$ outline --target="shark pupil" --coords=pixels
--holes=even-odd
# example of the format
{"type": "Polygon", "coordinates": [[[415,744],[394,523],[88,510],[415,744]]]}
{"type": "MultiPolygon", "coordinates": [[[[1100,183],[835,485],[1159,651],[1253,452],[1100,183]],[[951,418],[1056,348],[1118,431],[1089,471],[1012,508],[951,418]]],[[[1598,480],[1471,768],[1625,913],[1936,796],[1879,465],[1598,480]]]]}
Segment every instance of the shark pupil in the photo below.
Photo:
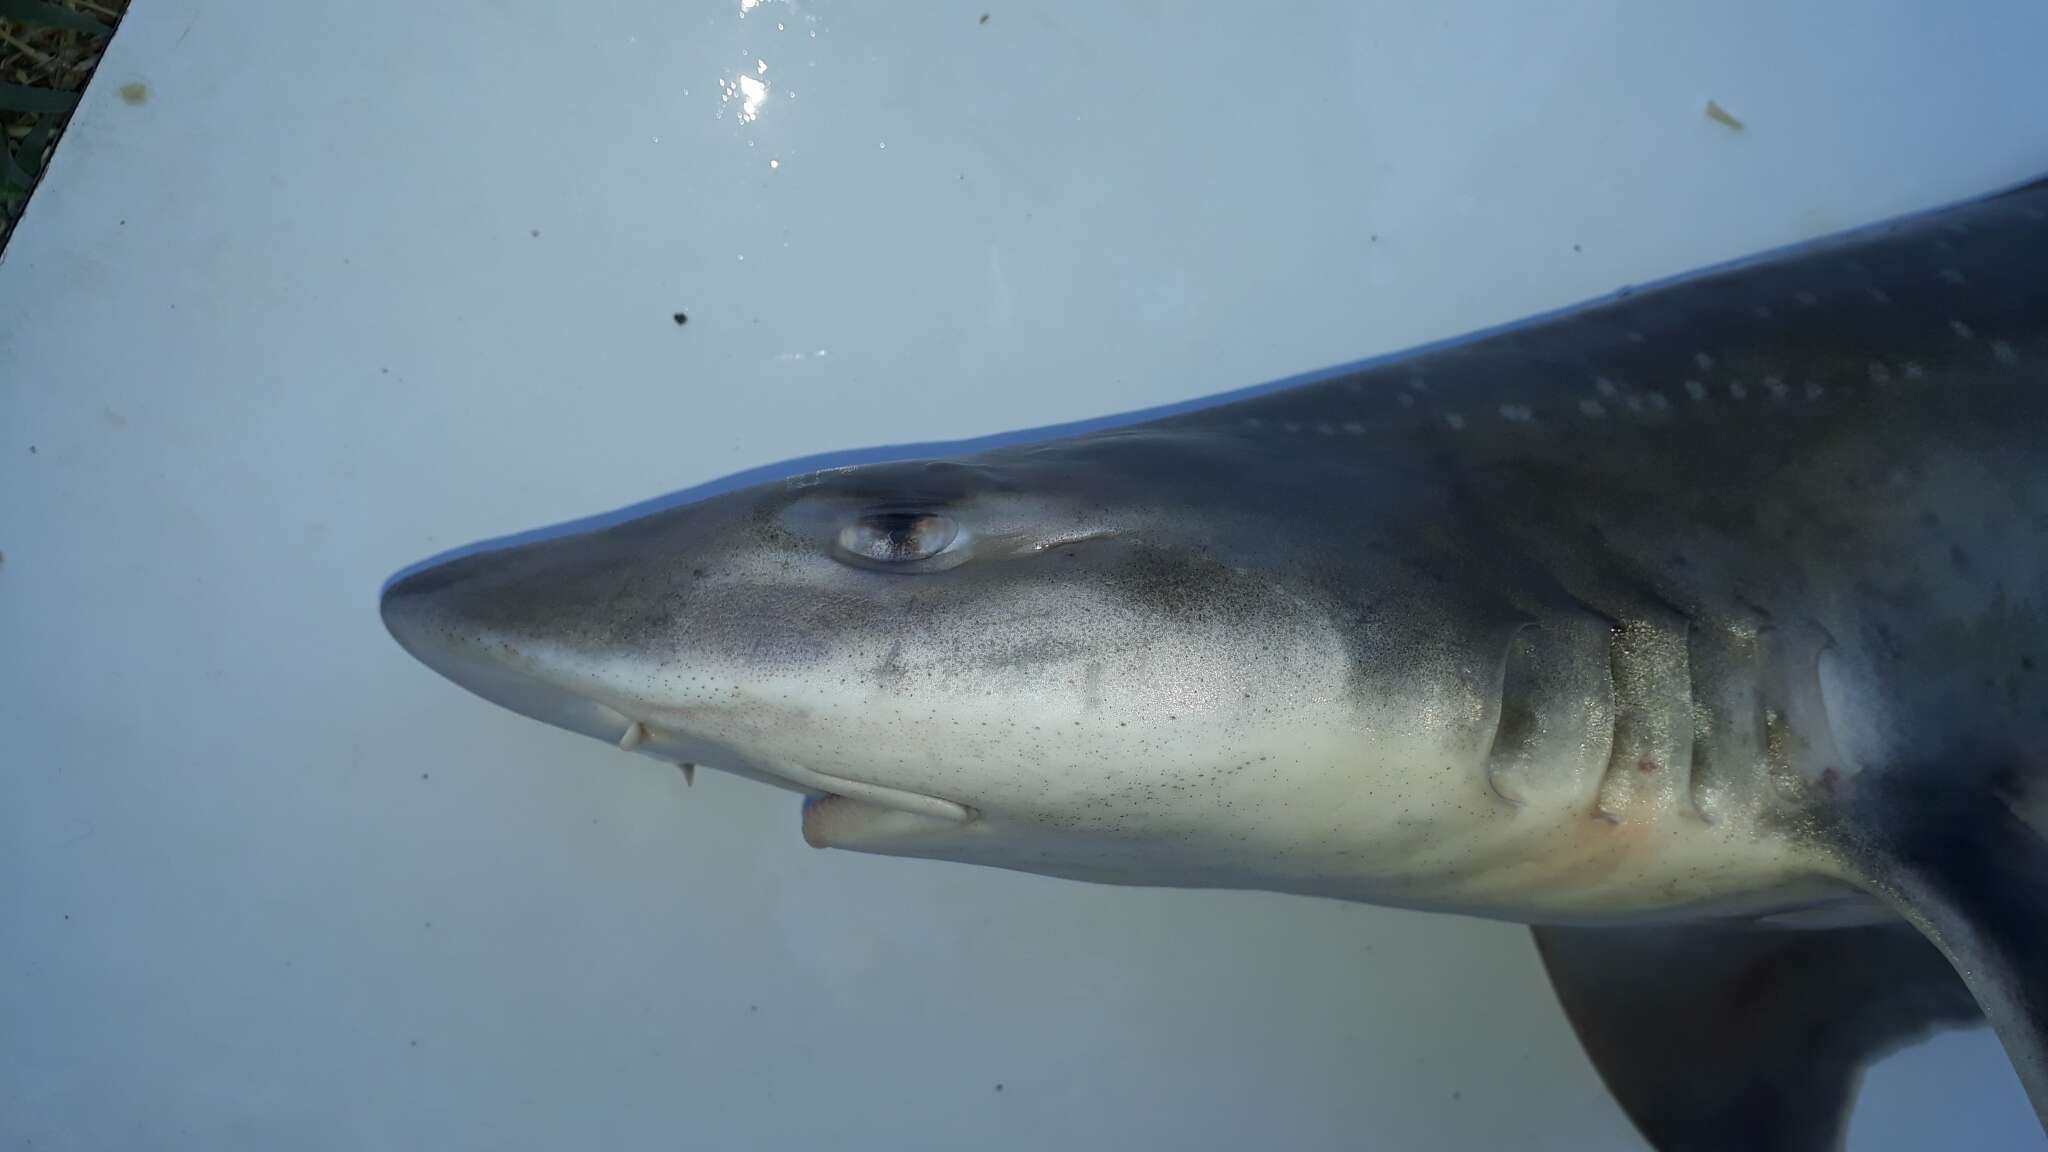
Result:
{"type": "Polygon", "coordinates": [[[956,530],[951,521],[942,516],[920,513],[881,513],[865,516],[844,528],[839,537],[839,546],[853,556],[872,561],[895,563],[920,561],[935,556],[952,543],[956,530]]]}

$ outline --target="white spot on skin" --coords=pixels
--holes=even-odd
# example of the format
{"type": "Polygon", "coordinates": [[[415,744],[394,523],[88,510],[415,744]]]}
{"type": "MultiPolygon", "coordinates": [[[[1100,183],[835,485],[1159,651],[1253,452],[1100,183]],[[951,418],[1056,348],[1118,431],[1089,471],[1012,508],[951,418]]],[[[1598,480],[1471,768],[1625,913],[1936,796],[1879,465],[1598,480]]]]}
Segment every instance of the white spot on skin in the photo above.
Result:
{"type": "Polygon", "coordinates": [[[1867,290],[1872,301],[1880,305],[1887,305],[1891,303],[1891,297],[1884,289],[1874,287],[1867,290]]]}
{"type": "Polygon", "coordinates": [[[1264,422],[1260,417],[1245,417],[1244,423],[1247,428],[1258,429],[1263,427],[1264,422]]]}
{"type": "Polygon", "coordinates": [[[1596,390],[1602,397],[1613,398],[1618,395],[1618,387],[1610,378],[1601,377],[1594,380],[1596,390]]]}
{"type": "Polygon", "coordinates": [[[1939,275],[1941,279],[1952,285],[1961,286],[1968,282],[1958,268],[1949,267],[1942,270],[1939,275]]]}
{"type": "Polygon", "coordinates": [[[1668,402],[1665,396],[1660,392],[1652,391],[1646,395],[1646,402],[1652,411],[1662,412],[1668,409],[1668,402]]]}
{"type": "Polygon", "coordinates": [[[1805,394],[1809,401],[1818,401],[1824,395],[1825,389],[1818,381],[1808,381],[1805,386],[1805,394]]]}
{"type": "Polygon", "coordinates": [[[1950,325],[1951,329],[1958,338],[1965,340],[1970,340],[1974,338],[1974,332],[1970,326],[1959,320],[1951,320],[1950,325]]]}
{"type": "Polygon", "coordinates": [[[1605,414],[1605,407],[1596,399],[1584,399],[1579,402],[1579,409],[1585,415],[1592,418],[1602,418],[1605,414]]]}
{"type": "Polygon", "coordinates": [[[1355,436],[1364,434],[1365,427],[1362,423],[1354,421],[1348,421],[1342,424],[1343,430],[1348,434],[1355,436]]]}
{"type": "Polygon", "coordinates": [[[1868,377],[1872,384],[1880,386],[1888,385],[1893,377],[1888,367],[1880,361],[1870,361],[1867,366],[1868,377]]]}
{"type": "Polygon", "coordinates": [[[1508,421],[1516,423],[1534,423],[1534,417],[1531,409],[1525,406],[1513,404],[1501,405],[1499,411],[1501,416],[1508,421]]]}
{"type": "Polygon", "coordinates": [[[1712,356],[1703,351],[1695,353],[1694,362],[1700,371],[1704,372],[1711,371],[1715,362],[1712,356]]]}
{"type": "Polygon", "coordinates": [[[1907,380],[1919,380],[1924,379],[1925,373],[1923,367],[1916,362],[1907,362],[1903,367],[1903,374],[1907,380]]]}
{"type": "Polygon", "coordinates": [[[1796,302],[1803,307],[1812,307],[1818,304],[1818,299],[1816,295],[1809,291],[1801,291],[1795,295],[1796,302]]]}
{"type": "Polygon", "coordinates": [[[1885,760],[1892,742],[1887,719],[1881,708],[1873,705],[1882,698],[1877,686],[1851,671],[1851,665],[1841,659],[1831,645],[1822,650],[1816,661],[1816,679],[1829,736],[1845,762],[1844,767],[1851,776],[1885,760]]]}
{"type": "Polygon", "coordinates": [[[1689,397],[1695,401],[1704,401],[1708,394],[1706,387],[1700,381],[1688,379],[1684,381],[1683,386],[1689,397]]]}
{"type": "Polygon", "coordinates": [[[1763,384],[1770,394],[1773,400],[1783,401],[1786,397],[1788,390],[1779,377],[1769,376],[1764,379],[1763,384]]]}
{"type": "Polygon", "coordinates": [[[1745,399],[1747,395],[1747,387],[1740,381],[1731,381],[1728,387],[1730,397],[1738,400],[1745,399]]]}
{"type": "Polygon", "coordinates": [[[1289,433],[1300,433],[1302,425],[1295,421],[1284,421],[1282,425],[1283,429],[1289,433]]]}
{"type": "Polygon", "coordinates": [[[1399,395],[1399,404],[1405,408],[1413,408],[1416,402],[1414,394],[1405,392],[1399,395]]]}
{"type": "Polygon", "coordinates": [[[1994,357],[2002,364],[2011,365],[2017,363],[2018,359],[2015,349],[2005,340],[1994,340],[1991,346],[1994,357]]]}
{"type": "Polygon", "coordinates": [[[1753,309],[1753,314],[1757,319],[1767,321],[1773,319],[1775,314],[1773,310],[1767,306],[1758,306],[1753,309]]]}
{"type": "Polygon", "coordinates": [[[1464,417],[1457,413],[1453,412],[1445,414],[1444,418],[1447,425],[1454,430],[1462,430],[1466,425],[1466,421],[1464,417]]]}
{"type": "Polygon", "coordinates": [[[1336,432],[1334,427],[1328,421],[1320,422],[1316,425],[1316,431],[1320,434],[1326,436],[1332,435],[1336,432]]]}
{"type": "Polygon", "coordinates": [[[1643,400],[1641,396],[1635,395],[1631,395],[1625,399],[1625,405],[1630,412],[1639,413],[1643,410],[1643,400]]]}
{"type": "Polygon", "coordinates": [[[1643,333],[1636,331],[1629,331],[1626,335],[1626,339],[1632,343],[1641,344],[1646,342],[1646,338],[1643,333]]]}

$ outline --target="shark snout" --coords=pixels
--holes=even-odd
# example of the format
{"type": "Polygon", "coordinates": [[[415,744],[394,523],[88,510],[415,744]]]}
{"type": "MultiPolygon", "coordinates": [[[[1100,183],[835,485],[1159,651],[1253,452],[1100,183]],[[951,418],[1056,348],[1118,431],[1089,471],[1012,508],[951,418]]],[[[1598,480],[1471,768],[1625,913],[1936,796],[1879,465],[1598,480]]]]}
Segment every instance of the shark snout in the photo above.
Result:
{"type": "Polygon", "coordinates": [[[540,722],[615,743],[636,723],[631,717],[566,683],[546,654],[545,638],[517,625],[517,604],[528,597],[527,584],[540,582],[537,575],[520,578],[518,557],[500,558],[484,555],[451,560],[394,578],[381,594],[380,611],[387,630],[408,653],[451,682],[491,702],[540,722]]]}

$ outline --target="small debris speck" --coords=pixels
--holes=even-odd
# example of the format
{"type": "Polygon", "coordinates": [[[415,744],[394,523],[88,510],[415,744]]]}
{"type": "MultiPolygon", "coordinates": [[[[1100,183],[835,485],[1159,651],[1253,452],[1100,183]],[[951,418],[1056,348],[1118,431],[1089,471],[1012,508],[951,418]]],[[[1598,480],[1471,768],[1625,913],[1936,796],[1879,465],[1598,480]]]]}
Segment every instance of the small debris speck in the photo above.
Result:
{"type": "Polygon", "coordinates": [[[996,1083],[993,1090],[999,1093],[1004,1091],[1004,1085],[1001,1083],[996,1083]]]}
{"type": "Polygon", "coordinates": [[[985,12],[980,15],[978,20],[978,24],[985,25],[990,21],[990,13],[985,12]]]}
{"type": "Polygon", "coordinates": [[[530,238],[539,238],[541,234],[541,230],[537,228],[532,228],[529,232],[530,238]]]}
{"type": "Polygon", "coordinates": [[[429,774],[424,772],[420,774],[420,779],[424,781],[429,779],[429,774]]]}
{"type": "Polygon", "coordinates": [[[678,326],[682,326],[688,323],[688,318],[686,313],[678,311],[672,315],[673,323],[678,326]]]}
{"type": "Polygon", "coordinates": [[[1572,250],[1576,253],[1582,252],[1582,248],[1581,244],[1575,243],[1572,246],[1572,250]]]}
{"type": "Polygon", "coordinates": [[[1708,100],[1705,110],[1706,116],[1716,122],[1734,131],[1743,131],[1745,126],[1743,122],[1733,116],[1714,101],[1708,100]]]}
{"type": "Polygon", "coordinates": [[[134,106],[142,105],[148,100],[149,90],[145,84],[137,82],[132,82],[121,86],[119,94],[124,103],[134,106]]]}

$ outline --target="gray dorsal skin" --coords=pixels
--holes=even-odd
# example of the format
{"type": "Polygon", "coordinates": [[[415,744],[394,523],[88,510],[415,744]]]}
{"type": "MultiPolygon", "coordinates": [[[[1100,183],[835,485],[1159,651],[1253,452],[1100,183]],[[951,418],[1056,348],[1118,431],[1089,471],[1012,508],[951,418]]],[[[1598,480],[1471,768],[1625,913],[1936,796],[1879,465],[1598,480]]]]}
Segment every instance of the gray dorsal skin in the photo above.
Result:
{"type": "Polygon", "coordinates": [[[938,459],[816,471],[580,532],[485,549],[410,573],[385,589],[385,622],[409,652],[489,701],[649,756],[726,769],[806,793],[803,834],[812,845],[968,862],[1109,883],[1257,888],[1530,922],[1569,1014],[1620,1102],[1658,1146],[1832,1147],[1859,1068],[1879,1051],[1966,1016],[1952,970],[1998,1033],[2038,1111],[2048,1108],[2048,364],[2048,183],[1882,226],[1314,383],[1115,428],[938,459]]]}

